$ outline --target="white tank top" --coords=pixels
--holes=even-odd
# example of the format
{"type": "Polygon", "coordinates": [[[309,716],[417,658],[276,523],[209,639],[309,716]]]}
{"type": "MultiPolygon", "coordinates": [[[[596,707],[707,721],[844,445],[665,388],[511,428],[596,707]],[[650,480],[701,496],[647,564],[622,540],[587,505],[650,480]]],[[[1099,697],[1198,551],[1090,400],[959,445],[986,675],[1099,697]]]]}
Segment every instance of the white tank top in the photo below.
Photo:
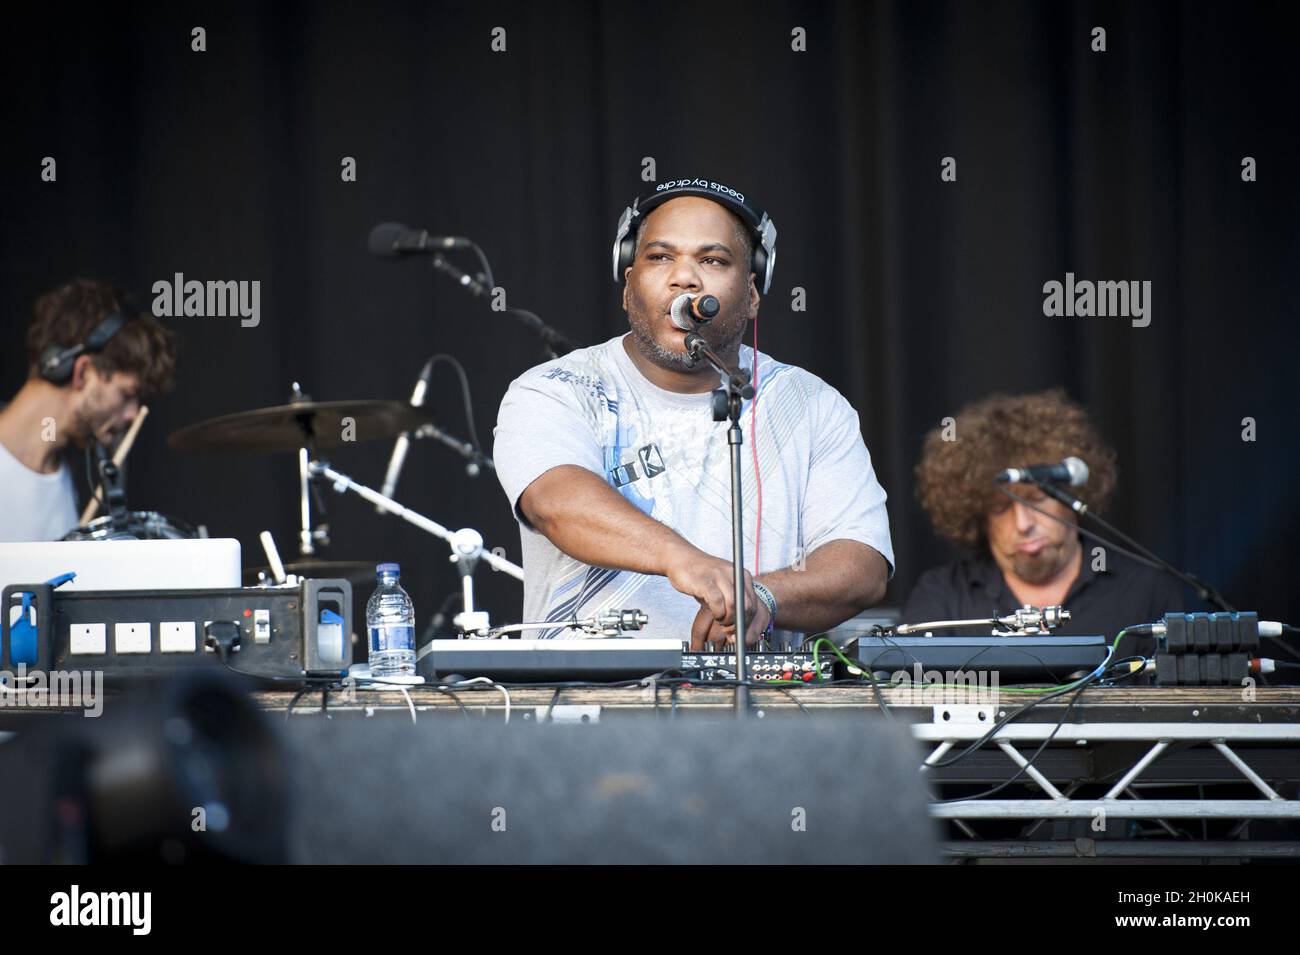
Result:
{"type": "Polygon", "coordinates": [[[58,540],[77,526],[76,496],[71,475],[66,463],[62,463],[56,472],[49,474],[36,473],[18,460],[4,444],[0,442],[0,542],[47,541],[58,540]]]}

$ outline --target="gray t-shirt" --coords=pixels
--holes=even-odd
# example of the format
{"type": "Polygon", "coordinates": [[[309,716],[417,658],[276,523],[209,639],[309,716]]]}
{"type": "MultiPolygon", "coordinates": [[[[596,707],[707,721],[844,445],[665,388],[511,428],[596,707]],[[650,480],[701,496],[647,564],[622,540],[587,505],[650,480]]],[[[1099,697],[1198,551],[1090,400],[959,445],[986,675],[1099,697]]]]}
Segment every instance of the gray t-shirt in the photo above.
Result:
{"type": "MultiPolygon", "coordinates": [[[[645,378],[625,351],[623,335],[600,345],[576,351],[528,370],[511,384],[502,402],[494,434],[496,471],[520,525],[525,578],[523,620],[529,622],[585,617],[607,609],[640,609],[649,615],[649,625],[639,636],[687,640],[700,603],[674,590],[666,577],[588,566],[566,555],[529,525],[517,507],[521,494],[544,472],[561,465],[577,465],[603,477],[639,510],[671,528],[706,553],[731,560],[732,544],[728,423],[712,421],[710,393],[681,394],[663,390],[645,378]]],[[[755,534],[761,499],[758,574],[791,567],[828,541],[844,538],[870,545],[894,567],[884,491],[877,480],[852,407],[833,387],[806,371],[758,353],[757,430],[751,429],[751,401],[742,408],[745,568],[755,573],[755,534]],[[755,482],[755,445],[761,481],[755,482]]],[[[573,633],[557,628],[523,634],[544,639],[573,633]]],[[[752,371],[753,350],[740,346],[740,366],[752,371]]]]}

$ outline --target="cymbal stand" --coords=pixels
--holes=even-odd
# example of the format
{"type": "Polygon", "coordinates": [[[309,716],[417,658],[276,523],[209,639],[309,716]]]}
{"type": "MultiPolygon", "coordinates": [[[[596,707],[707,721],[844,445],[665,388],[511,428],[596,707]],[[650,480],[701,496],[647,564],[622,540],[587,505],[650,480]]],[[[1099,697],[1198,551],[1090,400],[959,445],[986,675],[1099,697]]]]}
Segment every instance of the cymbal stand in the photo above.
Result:
{"type": "MultiPolygon", "coordinates": [[[[304,414],[297,419],[303,434],[303,443],[298,450],[300,513],[300,555],[307,557],[316,555],[316,546],[329,547],[329,529],[325,517],[324,501],[318,497],[317,504],[322,519],[318,527],[312,528],[311,495],[315,489],[311,485],[310,462],[315,456],[315,439],[310,414],[304,414]]],[[[296,380],[292,385],[290,404],[298,404],[311,401],[310,396],[303,393],[299,384],[296,380]]]]}

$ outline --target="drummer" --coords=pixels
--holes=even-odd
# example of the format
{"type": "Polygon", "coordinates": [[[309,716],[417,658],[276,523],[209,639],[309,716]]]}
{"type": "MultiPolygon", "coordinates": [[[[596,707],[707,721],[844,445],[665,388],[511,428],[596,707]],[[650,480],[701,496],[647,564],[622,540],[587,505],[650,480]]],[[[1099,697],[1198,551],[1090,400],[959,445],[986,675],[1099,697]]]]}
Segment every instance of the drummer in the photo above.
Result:
{"type": "Polygon", "coordinates": [[[94,442],[107,446],[128,427],[139,411],[141,397],[170,388],[175,366],[174,336],[147,312],[124,311],[125,296],[119,289],[95,280],[77,279],[38,298],[27,333],[28,377],[8,404],[0,409],[0,542],[58,540],[79,523],[76,496],[67,458],[73,449],[86,450],[94,442]]]}

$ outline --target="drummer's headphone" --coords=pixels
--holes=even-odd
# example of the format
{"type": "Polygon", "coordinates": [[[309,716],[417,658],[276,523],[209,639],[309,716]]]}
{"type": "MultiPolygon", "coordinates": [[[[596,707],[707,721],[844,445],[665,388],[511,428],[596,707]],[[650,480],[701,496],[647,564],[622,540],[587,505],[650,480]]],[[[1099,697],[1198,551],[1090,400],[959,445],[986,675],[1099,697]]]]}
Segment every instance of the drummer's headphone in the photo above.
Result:
{"type": "Polygon", "coordinates": [[[71,379],[76,359],[83,354],[101,352],[108,342],[128,321],[133,310],[129,302],[124,301],[122,305],[99,322],[83,341],[70,347],[51,345],[42,352],[37,366],[40,377],[56,385],[63,385],[71,379]]]}
{"type": "Polygon", "coordinates": [[[621,214],[613,247],[613,279],[617,283],[622,281],[625,270],[634,263],[637,231],[641,224],[638,220],[656,207],[671,199],[683,196],[699,196],[716,202],[738,215],[753,233],[753,254],[750,266],[761,293],[766,294],[770,287],[776,259],[775,246],[777,231],[770,217],[746,199],[744,194],[725,185],[707,179],[680,179],[660,183],[652,195],[635,200],[621,214]]]}

